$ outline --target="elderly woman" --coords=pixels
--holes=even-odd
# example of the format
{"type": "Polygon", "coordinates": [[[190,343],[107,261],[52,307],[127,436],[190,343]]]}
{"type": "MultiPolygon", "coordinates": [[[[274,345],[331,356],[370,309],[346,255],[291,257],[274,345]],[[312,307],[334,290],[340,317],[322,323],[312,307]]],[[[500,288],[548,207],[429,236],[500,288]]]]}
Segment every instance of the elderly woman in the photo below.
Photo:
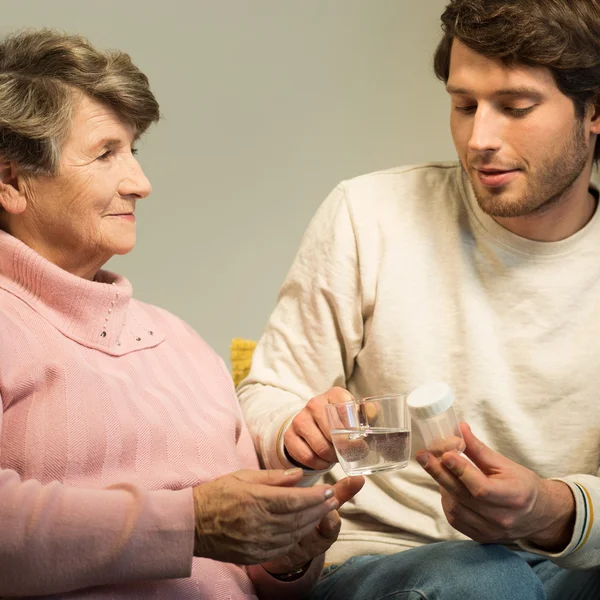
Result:
{"type": "Polygon", "coordinates": [[[321,571],[323,553],[336,538],[340,522],[334,509],[361,489],[362,478],[349,478],[337,486],[296,487],[302,472],[260,471],[228,374],[221,360],[189,326],[162,309],[134,300],[128,280],[100,269],[112,255],[129,253],[136,241],[135,204],[152,190],[135,157],[134,143],[160,115],[146,78],[122,52],[100,53],[82,38],[43,30],[20,33],[0,43],[0,396],[0,596],[61,596],[71,598],[291,598],[306,595],[321,571]]]}

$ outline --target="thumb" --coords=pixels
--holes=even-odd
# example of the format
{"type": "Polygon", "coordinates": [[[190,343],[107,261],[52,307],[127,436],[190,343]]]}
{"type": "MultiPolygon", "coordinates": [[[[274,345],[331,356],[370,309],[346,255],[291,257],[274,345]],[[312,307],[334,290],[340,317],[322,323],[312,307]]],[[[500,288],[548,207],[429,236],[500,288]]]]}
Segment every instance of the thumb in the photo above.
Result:
{"type": "Polygon", "coordinates": [[[234,473],[236,478],[246,483],[288,487],[297,485],[301,480],[303,476],[303,470],[300,468],[292,468],[285,470],[244,470],[234,473]]]}
{"type": "Polygon", "coordinates": [[[464,453],[483,473],[488,473],[504,466],[508,460],[500,454],[491,449],[474,435],[469,425],[465,423],[461,423],[460,425],[466,445],[464,453]]]}
{"type": "Polygon", "coordinates": [[[360,476],[350,476],[338,481],[334,486],[334,491],[340,507],[346,502],[352,498],[361,490],[365,483],[364,477],[360,476]]]}

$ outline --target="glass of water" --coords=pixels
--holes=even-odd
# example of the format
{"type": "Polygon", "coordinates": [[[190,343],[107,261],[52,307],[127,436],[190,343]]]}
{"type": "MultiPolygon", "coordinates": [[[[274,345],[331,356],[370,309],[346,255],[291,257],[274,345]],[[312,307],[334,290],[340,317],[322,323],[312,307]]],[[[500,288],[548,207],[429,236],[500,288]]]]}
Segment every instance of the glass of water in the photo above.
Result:
{"type": "Polygon", "coordinates": [[[410,418],[407,405],[407,394],[375,396],[344,403],[325,405],[332,441],[342,469],[349,475],[366,475],[406,467],[410,456],[410,418]]]}

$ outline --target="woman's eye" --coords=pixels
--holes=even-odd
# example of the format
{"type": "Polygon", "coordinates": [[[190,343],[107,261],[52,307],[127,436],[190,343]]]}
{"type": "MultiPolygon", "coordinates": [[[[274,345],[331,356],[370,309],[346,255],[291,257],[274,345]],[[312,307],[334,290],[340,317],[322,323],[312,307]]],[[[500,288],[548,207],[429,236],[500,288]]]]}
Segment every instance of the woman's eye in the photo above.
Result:
{"type": "Polygon", "coordinates": [[[110,150],[108,150],[106,151],[98,157],[98,160],[107,160],[112,153],[112,151],[110,150]]]}

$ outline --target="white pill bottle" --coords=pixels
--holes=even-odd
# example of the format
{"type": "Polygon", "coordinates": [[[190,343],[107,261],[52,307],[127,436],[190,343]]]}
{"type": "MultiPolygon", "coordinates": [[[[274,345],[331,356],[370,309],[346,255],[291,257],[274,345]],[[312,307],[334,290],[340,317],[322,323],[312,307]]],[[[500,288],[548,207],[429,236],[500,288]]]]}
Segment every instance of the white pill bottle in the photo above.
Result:
{"type": "Polygon", "coordinates": [[[459,453],[463,452],[465,448],[465,441],[462,433],[453,407],[455,398],[451,388],[445,382],[433,382],[418,387],[409,394],[407,402],[411,416],[418,428],[424,441],[426,449],[439,458],[446,452],[453,450],[459,453]]]}

